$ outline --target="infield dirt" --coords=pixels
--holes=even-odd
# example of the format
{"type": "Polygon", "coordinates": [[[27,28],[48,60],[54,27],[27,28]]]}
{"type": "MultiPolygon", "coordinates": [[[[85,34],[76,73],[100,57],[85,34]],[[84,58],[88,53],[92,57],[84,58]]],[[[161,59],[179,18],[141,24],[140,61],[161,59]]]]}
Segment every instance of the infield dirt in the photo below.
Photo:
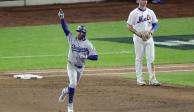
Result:
{"type": "MultiPolygon", "coordinates": [[[[183,87],[171,85],[163,84],[160,86],[143,86],[141,87],[136,85],[136,81],[132,79],[126,79],[111,75],[117,72],[117,74],[125,72],[127,74],[134,72],[134,67],[130,71],[125,67],[121,67],[119,68],[110,68],[105,71],[105,74],[101,74],[100,69],[87,69],[82,78],[77,88],[75,98],[75,104],[74,104],[76,112],[193,112],[194,108],[194,89],[190,87],[183,87]],[[120,71],[117,69],[123,69],[120,71]]],[[[58,102],[58,98],[63,87],[67,86],[68,82],[67,73],[63,70],[49,70],[39,71],[16,71],[19,73],[34,73],[45,76],[45,78],[38,80],[23,80],[15,79],[12,77],[16,72],[1,72],[0,79],[0,111],[3,112],[66,112],[66,100],[63,104],[58,102]]],[[[178,70],[187,71],[194,70],[194,64],[185,64],[181,65],[158,65],[156,70],[162,72],[169,71],[180,71],[178,70]]]]}

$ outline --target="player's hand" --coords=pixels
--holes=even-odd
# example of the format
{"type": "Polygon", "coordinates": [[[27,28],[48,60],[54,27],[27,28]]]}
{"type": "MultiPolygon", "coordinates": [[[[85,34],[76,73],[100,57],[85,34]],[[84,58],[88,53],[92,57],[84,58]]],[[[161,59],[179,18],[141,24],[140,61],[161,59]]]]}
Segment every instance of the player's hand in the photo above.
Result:
{"type": "Polygon", "coordinates": [[[88,57],[89,56],[83,53],[79,53],[79,57],[82,59],[87,59],[88,57]]]}
{"type": "Polygon", "coordinates": [[[64,13],[62,9],[60,9],[58,13],[58,15],[60,19],[64,19],[64,13]]]}

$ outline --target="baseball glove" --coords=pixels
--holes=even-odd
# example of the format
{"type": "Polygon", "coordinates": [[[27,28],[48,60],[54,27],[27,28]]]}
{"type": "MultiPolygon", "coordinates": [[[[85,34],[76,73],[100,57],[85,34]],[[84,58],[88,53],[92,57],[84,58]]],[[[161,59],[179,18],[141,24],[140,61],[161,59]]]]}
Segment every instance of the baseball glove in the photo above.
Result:
{"type": "Polygon", "coordinates": [[[142,32],[142,36],[141,36],[143,40],[144,41],[145,41],[149,40],[152,36],[152,32],[148,31],[149,32],[142,32]]]}

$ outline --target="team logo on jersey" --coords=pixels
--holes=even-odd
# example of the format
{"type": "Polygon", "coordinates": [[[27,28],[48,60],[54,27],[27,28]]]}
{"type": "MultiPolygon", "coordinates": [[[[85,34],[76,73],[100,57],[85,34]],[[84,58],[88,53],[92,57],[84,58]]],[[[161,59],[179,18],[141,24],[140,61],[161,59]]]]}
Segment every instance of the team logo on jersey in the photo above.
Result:
{"type": "Polygon", "coordinates": [[[137,23],[141,23],[145,21],[151,20],[151,16],[149,15],[145,16],[147,17],[139,16],[139,21],[138,19],[137,23]]]}
{"type": "Polygon", "coordinates": [[[77,47],[75,44],[72,44],[71,49],[72,47],[72,51],[79,52],[88,52],[88,49],[86,48],[77,47]]]}

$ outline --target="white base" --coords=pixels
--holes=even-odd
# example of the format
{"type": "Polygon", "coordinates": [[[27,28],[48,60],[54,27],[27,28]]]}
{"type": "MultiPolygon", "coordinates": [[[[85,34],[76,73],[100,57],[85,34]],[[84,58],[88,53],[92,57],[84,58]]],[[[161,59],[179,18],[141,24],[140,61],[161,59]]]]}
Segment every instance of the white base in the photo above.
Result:
{"type": "Polygon", "coordinates": [[[30,74],[19,74],[17,75],[12,76],[17,79],[42,79],[44,77],[42,76],[30,74]]]}

